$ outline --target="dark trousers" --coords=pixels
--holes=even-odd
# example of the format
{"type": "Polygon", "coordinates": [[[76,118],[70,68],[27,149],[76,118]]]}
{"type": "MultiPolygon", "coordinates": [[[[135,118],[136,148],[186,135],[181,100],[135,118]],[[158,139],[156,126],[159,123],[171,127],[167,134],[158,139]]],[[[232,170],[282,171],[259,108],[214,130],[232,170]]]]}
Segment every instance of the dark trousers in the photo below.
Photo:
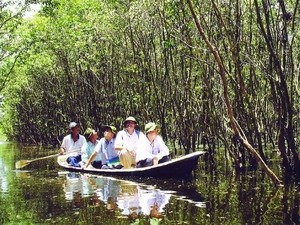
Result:
{"type": "Polygon", "coordinates": [[[100,161],[94,161],[91,163],[94,168],[101,169],[102,167],[102,162],[100,161]]]}
{"type": "MultiPolygon", "coordinates": [[[[152,166],[153,164],[153,160],[151,159],[144,159],[146,160],[141,160],[138,162],[137,163],[137,168],[142,167],[152,166]]],[[[168,156],[164,156],[163,158],[158,161],[158,163],[161,163],[166,162],[170,160],[170,157],[168,156]]]]}

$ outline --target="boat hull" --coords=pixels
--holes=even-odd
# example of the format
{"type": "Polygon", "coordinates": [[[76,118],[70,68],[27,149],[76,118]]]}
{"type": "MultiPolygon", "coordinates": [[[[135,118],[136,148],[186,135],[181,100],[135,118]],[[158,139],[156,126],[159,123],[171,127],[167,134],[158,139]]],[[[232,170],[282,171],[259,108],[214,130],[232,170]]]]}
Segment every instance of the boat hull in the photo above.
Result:
{"type": "Polygon", "coordinates": [[[70,166],[66,161],[67,155],[59,156],[57,161],[60,166],[69,171],[76,171],[111,176],[131,176],[144,177],[167,178],[189,178],[192,174],[193,170],[196,169],[198,162],[200,156],[206,153],[198,150],[197,152],[191,153],[187,155],[156,165],[147,167],[140,168],[126,169],[97,169],[90,166],[90,167],[84,169],[77,167],[70,166]]]}

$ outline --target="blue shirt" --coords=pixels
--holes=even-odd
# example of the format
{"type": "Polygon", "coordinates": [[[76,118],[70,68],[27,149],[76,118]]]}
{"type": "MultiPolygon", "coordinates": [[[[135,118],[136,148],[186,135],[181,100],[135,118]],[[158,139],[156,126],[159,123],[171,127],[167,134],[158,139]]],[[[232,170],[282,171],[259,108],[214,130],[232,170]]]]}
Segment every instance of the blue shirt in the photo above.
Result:
{"type": "Polygon", "coordinates": [[[115,144],[115,138],[109,141],[107,140],[103,137],[104,138],[101,138],[95,149],[95,150],[98,154],[96,155],[102,155],[102,164],[106,164],[108,160],[112,159],[113,158],[118,157],[118,151],[116,151],[114,146],[115,144]]]}

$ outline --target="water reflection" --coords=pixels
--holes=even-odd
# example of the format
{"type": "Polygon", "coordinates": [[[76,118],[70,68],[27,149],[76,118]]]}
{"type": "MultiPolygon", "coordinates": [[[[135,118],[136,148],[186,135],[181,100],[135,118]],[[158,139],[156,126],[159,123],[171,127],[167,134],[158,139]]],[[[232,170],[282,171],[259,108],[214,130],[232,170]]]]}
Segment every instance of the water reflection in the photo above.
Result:
{"type": "Polygon", "coordinates": [[[6,174],[8,170],[8,169],[7,165],[4,162],[2,158],[0,158],[0,186],[1,190],[0,191],[3,192],[7,192],[8,190],[8,183],[6,178],[6,174]]]}
{"type": "Polygon", "coordinates": [[[22,149],[13,145],[0,145],[0,224],[56,224],[69,225],[80,224],[84,225],[99,224],[111,225],[122,224],[189,224],[193,225],[204,224],[300,224],[299,210],[300,196],[300,184],[290,185],[277,189],[261,171],[240,173],[236,173],[232,170],[227,170],[221,161],[216,161],[216,167],[208,167],[209,163],[206,162],[199,166],[194,180],[190,185],[169,179],[162,181],[144,178],[133,178],[129,180],[92,176],[86,174],[63,172],[57,172],[62,170],[56,163],[55,159],[49,159],[36,162],[21,170],[14,170],[15,161],[22,159],[31,159],[48,155],[54,152],[38,151],[30,148],[22,149]]]}
{"type": "Polygon", "coordinates": [[[63,189],[65,193],[65,199],[71,202],[74,208],[82,208],[82,198],[86,197],[90,197],[90,201],[92,205],[99,206],[101,202],[105,204],[106,209],[110,212],[118,211],[122,215],[127,217],[132,220],[136,220],[141,216],[145,217],[146,216],[159,219],[163,217],[165,207],[169,202],[171,196],[177,193],[174,191],[165,191],[157,189],[150,185],[142,184],[126,180],[122,180],[109,177],[105,177],[79,173],[75,172],[65,172],[58,174],[62,177],[64,177],[63,189]]]}

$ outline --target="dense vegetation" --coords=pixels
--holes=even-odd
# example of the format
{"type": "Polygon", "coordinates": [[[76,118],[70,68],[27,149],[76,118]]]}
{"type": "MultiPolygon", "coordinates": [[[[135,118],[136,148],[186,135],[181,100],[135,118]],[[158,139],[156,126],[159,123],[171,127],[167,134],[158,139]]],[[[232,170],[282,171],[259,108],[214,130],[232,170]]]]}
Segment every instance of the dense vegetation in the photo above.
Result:
{"type": "Polygon", "coordinates": [[[220,153],[230,157],[237,168],[257,165],[257,159],[248,149],[255,148],[262,160],[267,163],[269,159],[265,151],[267,144],[280,153],[284,175],[300,177],[299,146],[299,119],[300,33],[299,0],[279,0],[274,2],[254,0],[248,1],[198,1],[140,0],[136,1],[80,0],[40,0],[41,9],[32,19],[27,19],[7,9],[4,4],[0,2],[0,29],[1,33],[0,78],[2,105],[2,126],[8,139],[33,144],[54,145],[66,132],[66,126],[70,120],[80,121],[84,127],[91,126],[99,129],[102,124],[114,124],[121,129],[123,119],[130,115],[135,116],[142,126],[149,121],[157,121],[161,126],[162,135],[175,146],[179,143],[187,152],[196,150],[203,143],[213,154],[221,144],[226,149],[220,153]]]}

